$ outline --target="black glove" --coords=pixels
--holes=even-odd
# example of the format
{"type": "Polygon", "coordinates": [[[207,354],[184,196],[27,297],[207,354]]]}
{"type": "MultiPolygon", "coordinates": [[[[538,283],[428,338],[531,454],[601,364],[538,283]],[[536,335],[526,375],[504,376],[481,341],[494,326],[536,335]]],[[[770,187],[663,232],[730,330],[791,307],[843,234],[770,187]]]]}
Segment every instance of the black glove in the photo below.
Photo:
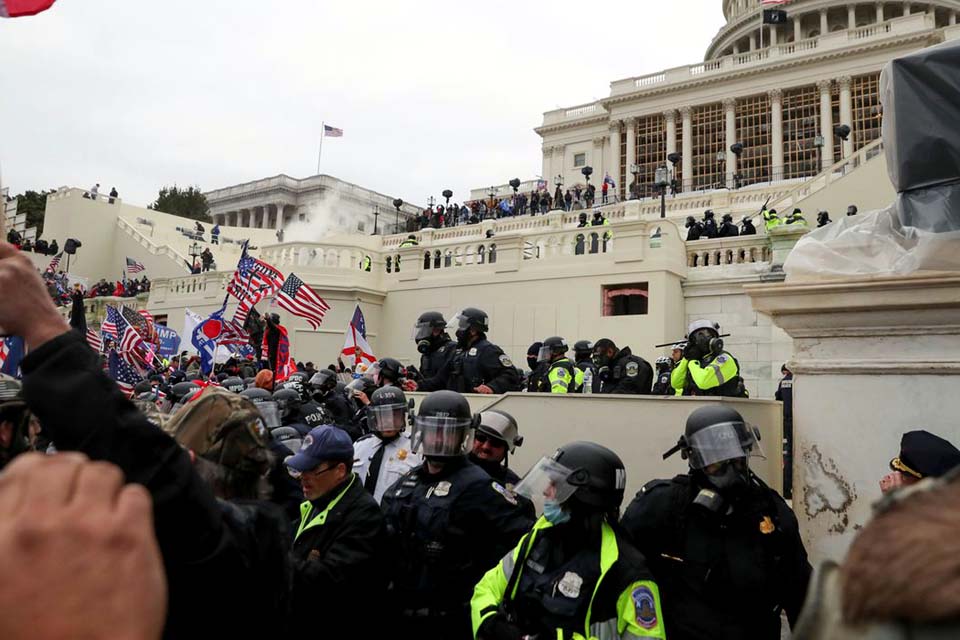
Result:
{"type": "Polygon", "coordinates": [[[522,640],[524,636],[519,628],[508,620],[507,616],[501,613],[497,613],[485,619],[478,629],[477,636],[478,640],[522,640]]]}
{"type": "Polygon", "coordinates": [[[691,340],[685,347],[683,353],[684,358],[688,360],[694,360],[698,361],[701,359],[702,355],[698,346],[691,340]]]}

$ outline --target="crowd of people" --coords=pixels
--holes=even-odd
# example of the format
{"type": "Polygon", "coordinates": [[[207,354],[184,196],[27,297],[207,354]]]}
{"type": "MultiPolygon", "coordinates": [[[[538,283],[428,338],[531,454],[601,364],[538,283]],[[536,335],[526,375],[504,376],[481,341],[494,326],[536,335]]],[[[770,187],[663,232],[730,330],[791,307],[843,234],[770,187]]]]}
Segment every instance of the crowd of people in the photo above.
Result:
{"type": "MultiPolygon", "coordinates": [[[[692,216],[687,216],[685,225],[688,230],[686,240],[693,241],[704,239],[735,237],[743,235],[755,235],[757,230],[752,220],[755,216],[744,216],[741,220],[739,228],[733,221],[733,216],[728,213],[723,215],[718,225],[714,211],[708,209],[704,213],[702,220],[697,220],[692,216]]],[[[795,207],[791,213],[782,217],[775,208],[768,209],[765,205],[759,214],[768,233],[773,229],[781,226],[799,228],[808,226],[800,207],[795,207]]],[[[817,228],[828,225],[831,221],[828,211],[820,210],[817,217],[817,228]]],[[[850,205],[847,209],[846,216],[855,216],[858,211],[856,205],[850,205]]]]}
{"type": "Polygon", "coordinates": [[[35,242],[29,238],[24,239],[22,235],[14,229],[7,230],[6,238],[7,242],[22,251],[29,252],[33,252],[44,255],[56,255],[61,251],[56,239],[49,242],[43,239],[37,239],[35,242]]]}
{"type": "MultiPolygon", "coordinates": [[[[185,355],[157,365],[127,398],[104,374],[104,362],[55,310],[29,260],[0,244],[0,326],[27,342],[22,380],[0,376],[0,503],[8,506],[0,531],[6,590],[19,603],[0,618],[0,636],[17,640],[28,637],[192,637],[377,634],[380,627],[401,638],[520,640],[524,638],[663,638],[780,640],[782,611],[799,634],[836,602],[804,601],[815,584],[795,516],[787,502],[750,470],[750,459],[761,454],[757,433],[731,405],[711,402],[692,411],[664,458],[681,453],[689,470],[670,479],[659,479],[656,469],[628,469],[616,451],[591,441],[568,442],[544,454],[521,478],[509,458],[524,443],[522,423],[502,409],[473,412],[463,393],[497,394],[512,391],[745,396],[736,358],[725,349],[718,323],[696,320],[656,369],[609,338],[573,343],[554,335],[530,347],[525,372],[488,338],[489,315],[467,307],[448,322],[438,311],[424,312],[416,322],[412,338],[422,359],[417,367],[384,357],[361,374],[340,364],[317,370],[309,361],[293,373],[282,372],[274,353],[280,318],[268,313],[256,353],[228,360],[205,375],[199,360],[185,355]],[[627,474],[650,478],[630,501],[625,494],[627,474]],[[57,616],[38,614],[44,596],[59,598],[57,616]],[[405,394],[410,389],[429,392],[415,407],[405,394]]],[[[907,433],[882,485],[885,492],[945,474],[960,461],[960,451],[930,433],[907,433]]]]}

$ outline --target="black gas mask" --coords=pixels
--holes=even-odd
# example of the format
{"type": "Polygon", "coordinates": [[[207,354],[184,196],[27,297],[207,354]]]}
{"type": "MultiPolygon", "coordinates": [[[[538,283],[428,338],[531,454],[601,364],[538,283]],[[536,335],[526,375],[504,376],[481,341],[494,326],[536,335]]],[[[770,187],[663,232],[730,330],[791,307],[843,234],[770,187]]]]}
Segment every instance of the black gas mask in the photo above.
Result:
{"type": "Polygon", "coordinates": [[[531,370],[536,370],[538,363],[538,359],[536,355],[532,356],[528,355],[526,359],[528,366],[531,370]]]}
{"type": "Polygon", "coordinates": [[[457,330],[456,335],[458,346],[462,348],[466,348],[470,345],[471,336],[469,328],[457,330]]]}
{"type": "Polygon", "coordinates": [[[425,355],[429,353],[433,344],[433,337],[429,337],[421,340],[417,342],[417,351],[422,354],[425,355]]]}

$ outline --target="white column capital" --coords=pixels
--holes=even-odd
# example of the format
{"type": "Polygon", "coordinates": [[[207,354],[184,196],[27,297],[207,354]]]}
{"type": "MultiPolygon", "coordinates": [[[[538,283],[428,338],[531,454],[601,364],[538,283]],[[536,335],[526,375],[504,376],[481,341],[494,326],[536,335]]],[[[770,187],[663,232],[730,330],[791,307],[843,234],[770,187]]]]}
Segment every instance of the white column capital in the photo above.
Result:
{"type": "Polygon", "coordinates": [[[592,142],[595,147],[602,147],[606,140],[606,136],[598,136],[593,138],[592,142]]]}
{"type": "Polygon", "coordinates": [[[544,146],[542,149],[543,155],[546,159],[552,157],[553,153],[553,147],[549,146],[544,146]]]}
{"type": "Polygon", "coordinates": [[[612,120],[609,124],[609,131],[612,133],[619,133],[621,129],[621,124],[622,124],[620,120],[612,120]]]}
{"type": "Polygon", "coordinates": [[[692,106],[688,105],[683,105],[678,109],[681,116],[684,120],[688,120],[692,114],[692,106]]]}
{"type": "Polygon", "coordinates": [[[667,123],[674,123],[675,125],[677,115],[677,111],[674,109],[669,109],[664,111],[662,115],[667,123]]]}
{"type": "Polygon", "coordinates": [[[781,88],[774,88],[767,92],[768,97],[771,102],[776,101],[781,101],[783,92],[781,88]]]}
{"type": "Polygon", "coordinates": [[[829,94],[832,88],[832,80],[828,79],[823,80],[819,80],[816,85],[819,90],[821,94],[825,93],[829,94]]]}
{"type": "Polygon", "coordinates": [[[725,98],[722,102],[725,111],[731,111],[735,110],[737,102],[735,98],[725,98]]]}
{"type": "Polygon", "coordinates": [[[842,90],[848,90],[851,88],[852,80],[851,76],[841,76],[836,79],[837,86],[842,90]]]}

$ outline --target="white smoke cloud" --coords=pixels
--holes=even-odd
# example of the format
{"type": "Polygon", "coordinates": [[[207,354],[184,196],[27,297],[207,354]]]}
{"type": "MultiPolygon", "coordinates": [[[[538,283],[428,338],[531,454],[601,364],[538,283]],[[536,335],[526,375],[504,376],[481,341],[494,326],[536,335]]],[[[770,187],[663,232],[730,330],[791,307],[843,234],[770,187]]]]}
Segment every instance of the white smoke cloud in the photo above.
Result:
{"type": "Polygon", "coordinates": [[[338,192],[331,190],[324,190],[319,200],[309,205],[305,221],[294,220],[284,228],[284,242],[320,242],[324,237],[343,230],[338,221],[339,216],[343,214],[343,207],[340,202],[340,196],[338,192]]]}

